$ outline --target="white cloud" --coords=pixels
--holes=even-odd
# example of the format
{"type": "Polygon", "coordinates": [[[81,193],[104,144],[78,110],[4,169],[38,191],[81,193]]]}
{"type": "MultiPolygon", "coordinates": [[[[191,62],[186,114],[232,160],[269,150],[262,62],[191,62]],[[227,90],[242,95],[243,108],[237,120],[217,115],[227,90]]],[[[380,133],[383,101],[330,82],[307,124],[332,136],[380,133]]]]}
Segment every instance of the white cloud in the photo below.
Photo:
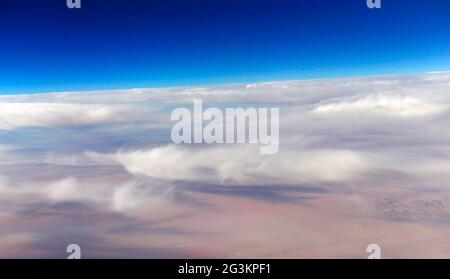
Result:
{"type": "Polygon", "coordinates": [[[167,196],[170,194],[171,188],[167,187],[166,191],[161,194],[152,193],[148,187],[143,187],[138,185],[132,181],[121,185],[115,188],[112,197],[111,203],[111,207],[114,211],[118,211],[122,212],[137,209],[143,206],[147,208],[152,208],[163,205],[167,202],[167,196]]]}
{"type": "Polygon", "coordinates": [[[140,207],[153,207],[161,205],[167,201],[166,196],[170,194],[171,189],[170,187],[161,192],[156,191],[150,186],[140,184],[136,181],[132,180],[114,185],[106,183],[93,182],[87,183],[76,178],[70,177],[49,182],[40,181],[33,183],[29,182],[25,183],[17,183],[12,181],[6,177],[0,175],[0,197],[19,201],[21,198],[32,197],[35,202],[39,201],[54,204],[64,202],[78,202],[91,204],[99,207],[105,210],[125,212],[136,209],[140,207]]]}
{"type": "Polygon", "coordinates": [[[268,82],[251,84],[238,84],[195,88],[191,87],[167,88],[153,88],[131,89],[104,91],[72,92],[46,94],[0,96],[0,103],[56,103],[116,105],[153,104],[160,106],[167,104],[189,104],[195,99],[201,98],[204,102],[213,104],[222,103],[273,104],[296,105],[308,105],[334,99],[355,96],[361,96],[376,95],[382,93],[388,96],[398,95],[407,96],[414,96],[420,98],[437,98],[447,101],[449,100],[448,91],[450,87],[450,72],[442,72],[417,75],[397,75],[381,77],[359,78],[346,78],[268,82]]]}
{"type": "Polygon", "coordinates": [[[202,99],[205,105],[230,104],[250,104],[258,106],[281,106],[282,108],[303,107],[313,108],[317,114],[339,114],[360,113],[404,117],[418,117],[434,115],[446,111],[450,102],[450,72],[411,75],[365,78],[348,78],[321,80],[287,81],[194,88],[135,89],[123,90],[62,93],[27,95],[0,96],[0,129],[10,129],[29,126],[44,126],[87,125],[114,122],[123,122],[156,119],[160,122],[168,122],[166,109],[174,105],[192,105],[193,100],[202,99]]]}
{"type": "Polygon", "coordinates": [[[349,150],[292,150],[269,156],[260,155],[257,148],[244,146],[222,147],[192,147],[169,145],[148,150],[122,151],[115,154],[102,154],[90,153],[91,158],[103,162],[115,162],[123,166],[132,174],[172,181],[196,181],[229,185],[271,185],[275,183],[298,185],[304,183],[331,182],[339,182],[348,181],[359,177],[371,167],[371,159],[363,153],[349,150]]]}
{"type": "MultiPolygon", "coordinates": [[[[450,177],[450,112],[450,73],[434,73],[421,75],[276,82],[195,88],[144,89],[9,96],[0,96],[0,173],[0,202],[3,239],[0,234],[0,246],[6,248],[4,255],[11,256],[11,249],[25,244],[23,255],[29,256],[30,248],[55,246],[59,256],[61,246],[55,242],[55,236],[61,236],[61,242],[78,235],[93,242],[114,238],[122,241],[117,250],[123,251],[130,241],[136,241],[138,254],[142,252],[141,243],[155,243],[159,233],[176,252],[181,243],[189,243],[193,234],[202,243],[206,235],[233,240],[218,246],[217,253],[225,245],[242,242],[243,231],[254,231],[255,224],[266,229],[268,214],[274,221],[273,230],[293,224],[298,232],[310,231],[311,239],[322,239],[322,223],[330,224],[330,228],[342,223],[352,232],[355,222],[373,220],[375,227],[380,225],[379,218],[373,219],[371,202],[393,196],[432,197],[446,202],[450,177]],[[175,107],[189,107],[194,99],[202,99],[206,106],[257,106],[280,107],[280,153],[268,156],[260,155],[258,145],[171,145],[170,140],[170,110],[175,107]],[[303,193],[301,185],[328,189],[331,193],[303,193]],[[312,217],[303,224],[292,222],[302,212],[312,217]],[[65,126],[92,125],[89,129],[61,129],[65,126]],[[50,127],[55,129],[12,129],[31,126],[50,127]],[[49,235],[49,226],[64,228],[49,235]],[[236,231],[236,224],[249,224],[246,228],[236,231]],[[43,245],[34,245],[41,239],[50,239],[43,245]],[[36,240],[26,238],[27,234],[36,236],[36,240]],[[290,198],[293,203],[286,203],[282,198],[290,198]],[[11,235],[23,235],[15,240],[11,235]],[[187,187],[200,184],[204,187],[187,187]],[[129,236],[124,244],[123,236],[129,236]]],[[[289,239],[278,234],[271,236],[265,234],[255,236],[262,244],[274,239],[289,239]]],[[[114,247],[107,241],[104,256],[114,247]]]]}
{"type": "Polygon", "coordinates": [[[19,127],[38,126],[46,127],[59,126],[87,125],[103,123],[129,121],[137,118],[137,111],[136,107],[117,105],[84,104],[64,103],[0,103],[0,129],[11,129],[19,127]]]}
{"type": "Polygon", "coordinates": [[[372,95],[359,98],[341,100],[320,104],[312,111],[315,113],[325,115],[330,114],[334,115],[341,114],[349,114],[349,113],[361,115],[374,114],[374,115],[398,117],[419,117],[430,116],[445,112],[448,108],[444,105],[435,103],[412,96],[372,95]]]}
{"type": "MultiPolygon", "coordinates": [[[[332,183],[336,185],[341,184],[347,186],[360,183],[377,185],[384,184],[385,178],[380,173],[396,174],[402,177],[412,179],[418,183],[424,182],[431,183],[438,181],[444,181],[450,177],[447,171],[450,167],[449,161],[432,155],[426,152],[418,153],[405,152],[401,149],[394,151],[378,152],[374,150],[361,151],[340,149],[317,149],[309,148],[285,149],[276,155],[266,156],[260,154],[256,148],[246,146],[208,147],[169,145],[145,150],[122,151],[112,154],[102,154],[90,152],[87,156],[98,163],[107,164],[117,164],[122,166],[130,173],[138,177],[142,176],[170,182],[196,182],[229,186],[259,186],[319,184],[332,183]]],[[[126,195],[127,191],[123,193],[118,196],[126,195]]]]}
{"type": "MultiPolygon", "coordinates": [[[[20,163],[42,162],[66,171],[70,178],[74,169],[85,167],[84,171],[89,172],[89,168],[122,166],[133,175],[161,179],[170,186],[173,181],[216,183],[226,185],[268,185],[314,183],[346,183],[365,179],[380,180],[369,175],[386,171],[418,176],[431,180],[445,172],[450,133],[448,129],[450,97],[450,72],[420,75],[279,82],[195,88],[139,89],[104,92],[46,94],[0,97],[0,129],[34,126],[57,127],[76,125],[102,124],[158,119],[159,129],[166,129],[166,142],[161,135],[137,125],[128,125],[126,131],[122,126],[94,127],[82,140],[89,148],[73,148],[77,151],[55,149],[48,143],[67,141],[69,146],[81,145],[79,138],[73,139],[58,134],[56,140],[49,141],[46,134],[33,135],[40,140],[38,146],[45,154],[17,154],[20,163]],[[170,146],[170,107],[192,105],[192,100],[200,98],[208,105],[233,106],[249,105],[262,106],[280,106],[280,151],[278,155],[262,156],[254,146],[237,145],[225,146],[170,146]],[[128,149],[116,152],[104,150],[117,150],[121,144],[128,149]],[[117,144],[111,148],[109,139],[117,144]],[[79,154],[85,150],[93,150],[85,154],[79,154]],[[153,142],[155,135],[161,136],[153,142]],[[155,141],[160,147],[154,147],[155,141]]],[[[49,200],[77,199],[100,204],[107,204],[110,208],[121,209],[131,208],[140,203],[138,196],[153,196],[137,185],[112,186],[108,183],[100,183],[91,188],[82,186],[79,180],[73,178],[49,183],[37,181],[32,192],[38,192],[49,200]]],[[[2,166],[12,166],[14,152],[8,152],[0,162],[2,166]]],[[[13,146],[18,150],[35,147],[26,141],[13,146]]],[[[16,193],[27,193],[31,187],[14,187],[16,193]]],[[[12,187],[2,188],[6,191],[12,191],[12,187]]]]}

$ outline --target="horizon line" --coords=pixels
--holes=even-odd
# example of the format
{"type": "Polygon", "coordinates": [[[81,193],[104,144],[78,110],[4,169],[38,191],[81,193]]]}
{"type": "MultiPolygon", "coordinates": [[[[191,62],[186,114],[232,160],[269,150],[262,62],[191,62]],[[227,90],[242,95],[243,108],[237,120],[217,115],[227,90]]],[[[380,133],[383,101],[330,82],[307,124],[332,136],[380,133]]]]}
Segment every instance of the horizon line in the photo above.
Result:
{"type": "Polygon", "coordinates": [[[278,83],[284,82],[305,81],[311,81],[345,79],[362,79],[395,77],[433,74],[441,74],[450,73],[450,70],[436,70],[434,71],[403,73],[374,74],[366,75],[340,75],[324,77],[291,79],[277,79],[262,81],[235,82],[223,83],[198,83],[187,85],[173,85],[149,87],[137,87],[102,89],[72,90],[56,91],[41,91],[25,93],[9,93],[0,92],[0,96],[16,96],[39,95],[68,94],[85,94],[105,92],[117,92],[122,91],[162,89],[168,90],[173,89],[181,89],[205,87],[211,88],[223,86],[235,86],[253,84],[278,83]]]}

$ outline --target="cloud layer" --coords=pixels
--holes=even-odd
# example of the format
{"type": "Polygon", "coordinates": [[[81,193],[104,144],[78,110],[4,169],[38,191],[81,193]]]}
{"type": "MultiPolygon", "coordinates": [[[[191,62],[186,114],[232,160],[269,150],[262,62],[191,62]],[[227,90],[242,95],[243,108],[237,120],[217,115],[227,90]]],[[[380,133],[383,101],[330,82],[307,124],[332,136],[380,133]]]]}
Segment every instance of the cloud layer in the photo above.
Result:
{"type": "MultiPolygon", "coordinates": [[[[0,129],[12,129],[22,127],[48,127],[75,126],[99,124],[103,123],[132,121],[135,119],[139,119],[136,107],[129,107],[121,105],[82,104],[70,103],[0,103],[0,129]]],[[[145,119],[142,113],[139,118],[145,119]]]]}
{"type": "Polygon", "coordinates": [[[193,88],[142,89],[5,96],[0,96],[0,223],[0,257],[62,257],[58,250],[67,242],[76,242],[93,248],[86,253],[92,257],[203,257],[208,256],[239,257],[295,257],[311,255],[322,256],[359,257],[358,248],[368,240],[400,245],[400,257],[411,251],[442,254],[446,253],[436,245],[434,250],[418,241],[432,235],[441,240],[447,239],[450,211],[448,190],[450,178],[450,73],[430,73],[418,75],[278,82],[193,88]],[[174,145],[170,139],[171,126],[170,113],[174,108],[190,106],[201,98],[205,107],[280,107],[280,152],[274,155],[260,155],[258,145],[174,145]],[[240,247],[237,252],[229,247],[240,247]]]}

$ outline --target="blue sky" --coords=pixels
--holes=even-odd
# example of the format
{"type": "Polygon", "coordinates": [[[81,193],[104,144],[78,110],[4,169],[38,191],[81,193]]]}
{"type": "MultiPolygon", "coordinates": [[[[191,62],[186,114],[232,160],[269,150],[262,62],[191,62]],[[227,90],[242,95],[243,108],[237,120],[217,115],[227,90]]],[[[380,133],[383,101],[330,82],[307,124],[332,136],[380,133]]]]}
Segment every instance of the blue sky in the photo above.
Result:
{"type": "Polygon", "coordinates": [[[82,0],[82,9],[72,11],[66,7],[65,0],[0,0],[0,94],[7,94],[148,87],[156,87],[247,82],[404,73],[450,70],[450,0],[383,0],[383,9],[369,11],[364,0],[176,0],[151,1],[147,0],[82,0]]]}

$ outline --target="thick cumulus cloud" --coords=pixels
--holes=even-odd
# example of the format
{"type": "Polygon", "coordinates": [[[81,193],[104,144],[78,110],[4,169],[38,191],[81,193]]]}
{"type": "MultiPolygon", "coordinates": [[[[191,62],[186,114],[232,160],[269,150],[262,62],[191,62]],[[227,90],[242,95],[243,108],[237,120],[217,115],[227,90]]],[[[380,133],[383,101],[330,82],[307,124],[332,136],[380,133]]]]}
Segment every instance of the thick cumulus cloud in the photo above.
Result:
{"type": "MultiPolygon", "coordinates": [[[[450,162],[447,158],[433,155],[426,152],[415,152],[400,150],[393,150],[385,152],[337,149],[308,149],[284,150],[275,155],[269,156],[260,154],[257,148],[244,146],[226,147],[193,147],[168,145],[150,149],[127,151],[123,150],[113,154],[100,154],[90,152],[86,154],[93,162],[123,166],[125,170],[131,174],[167,181],[169,186],[171,182],[197,182],[203,184],[229,186],[256,186],[289,185],[293,186],[316,185],[351,185],[361,183],[367,185],[375,185],[390,182],[379,174],[393,174],[419,183],[424,182],[431,184],[435,181],[446,181],[450,179],[450,175],[447,170],[450,169],[450,162]]],[[[391,178],[392,182],[398,181],[391,178]]]]}
{"type": "Polygon", "coordinates": [[[89,154],[94,160],[114,162],[122,165],[132,174],[148,176],[154,178],[172,181],[193,181],[225,185],[271,185],[278,184],[301,185],[305,183],[336,182],[343,182],[358,178],[370,169],[372,162],[371,156],[363,153],[346,150],[301,150],[284,152],[271,156],[261,155],[257,148],[243,146],[229,147],[185,147],[170,145],[147,150],[142,150],[126,152],[122,151],[111,155],[89,154]]]}

